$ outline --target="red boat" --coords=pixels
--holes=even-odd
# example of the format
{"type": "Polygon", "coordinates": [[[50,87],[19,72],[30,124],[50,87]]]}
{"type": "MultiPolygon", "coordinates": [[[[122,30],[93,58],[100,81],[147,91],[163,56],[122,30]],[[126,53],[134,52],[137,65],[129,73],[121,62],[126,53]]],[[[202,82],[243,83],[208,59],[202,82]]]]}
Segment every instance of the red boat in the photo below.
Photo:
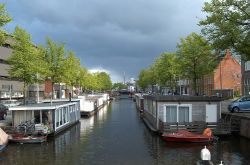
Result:
{"type": "Polygon", "coordinates": [[[204,134],[198,134],[192,133],[188,131],[184,130],[180,130],[174,133],[165,133],[161,136],[164,138],[162,139],[166,141],[179,142],[210,142],[214,140],[214,136],[213,138],[211,129],[207,128],[206,128],[203,133],[204,134]]]}

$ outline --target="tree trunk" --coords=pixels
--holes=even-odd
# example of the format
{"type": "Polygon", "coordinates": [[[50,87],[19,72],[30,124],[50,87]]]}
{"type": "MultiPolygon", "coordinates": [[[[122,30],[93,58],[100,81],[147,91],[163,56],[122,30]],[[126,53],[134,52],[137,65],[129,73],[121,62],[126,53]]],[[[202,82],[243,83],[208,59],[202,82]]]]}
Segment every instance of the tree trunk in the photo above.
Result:
{"type": "Polygon", "coordinates": [[[26,105],[26,83],[24,81],[23,90],[23,96],[24,100],[23,98],[24,103],[23,101],[24,105],[26,105]]]}
{"type": "Polygon", "coordinates": [[[52,89],[51,96],[52,94],[51,98],[54,99],[54,82],[50,82],[52,83],[52,89]]]}

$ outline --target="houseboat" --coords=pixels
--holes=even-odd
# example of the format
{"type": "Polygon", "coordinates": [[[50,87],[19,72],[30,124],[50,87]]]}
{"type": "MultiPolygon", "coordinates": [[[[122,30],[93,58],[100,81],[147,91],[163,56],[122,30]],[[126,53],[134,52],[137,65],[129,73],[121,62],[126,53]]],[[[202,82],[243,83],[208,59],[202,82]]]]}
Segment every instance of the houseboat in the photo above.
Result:
{"type": "Polygon", "coordinates": [[[108,103],[110,99],[109,96],[110,95],[105,93],[103,94],[94,94],[83,96],[78,96],[78,98],[80,101],[80,110],[81,116],[88,116],[88,117],[94,114],[108,103]]]}
{"type": "Polygon", "coordinates": [[[144,103],[143,100],[144,102],[143,94],[141,93],[136,93],[135,95],[134,93],[134,98],[136,105],[136,107],[139,112],[143,112],[144,107],[144,103]]]}
{"type": "MultiPolygon", "coordinates": [[[[191,132],[197,132],[201,133],[207,127],[212,129],[214,134],[220,134],[220,131],[229,135],[230,131],[229,126],[221,122],[221,98],[217,97],[195,96],[179,96],[169,95],[165,96],[159,95],[144,95],[143,98],[143,119],[150,129],[156,132],[163,133],[167,133],[176,132],[179,130],[187,130],[191,132]]],[[[139,105],[142,103],[138,102],[137,104],[139,105]]]]}
{"type": "Polygon", "coordinates": [[[70,126],[78,122],[80,118],[80,102],[78,101],[62,101],[60,102],[47,102],[43,103],[26,105],[11,107],[9,109],[12,113],[12,126],[17,127],[28,121],[36,123],[35,124],[35,130],[41,129],[42,126],[46,130],[46,134],[53,135],[54,135],[64,130],[70,126]]]}

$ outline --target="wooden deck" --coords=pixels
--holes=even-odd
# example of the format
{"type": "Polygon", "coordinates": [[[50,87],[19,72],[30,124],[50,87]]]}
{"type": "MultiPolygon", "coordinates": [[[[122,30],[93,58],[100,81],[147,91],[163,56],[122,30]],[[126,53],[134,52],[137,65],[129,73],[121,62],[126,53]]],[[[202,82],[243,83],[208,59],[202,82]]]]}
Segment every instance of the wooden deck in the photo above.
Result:
{"type": "Polygon", "coordinates": [[[226,122],[219,121],[218,123],[213,123],[197,122],[179,123],[166,123],[160,122],[160,126],[161,132],[175,132],[179,130],[187,130],[191,132],[198,133],[202,133],[205,128],[211,128],[214,135],[219,135],[217,136],[223,135],[227,135],[231,134],[231,130],[230,123],[226,122]]]}

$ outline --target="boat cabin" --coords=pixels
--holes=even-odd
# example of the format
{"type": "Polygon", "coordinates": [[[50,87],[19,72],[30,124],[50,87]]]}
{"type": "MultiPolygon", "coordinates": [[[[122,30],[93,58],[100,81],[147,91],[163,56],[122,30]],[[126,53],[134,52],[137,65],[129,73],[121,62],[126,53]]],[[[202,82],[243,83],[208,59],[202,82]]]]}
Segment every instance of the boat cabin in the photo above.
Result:
{"type": "Polygon", "coordinates": [[[210,125],[216,126],[217,122],[221,119],[221,98],[217,97],[193,96],[175,96],[169,95],[165,96],[159,95],[160,96],[148,95],[144,95],[144,109],[143,111],[144,117],[147,121],[152,126],[157,130],[161,132],[167,132],[172,130],[170,129],[183,129],[187,128],[191,129],[195,129],[195,127],[202,127],[210,125]]]}
{"type": "Polygon", "coordinates": [[[79,101],[71,102],[67,101],[64,102],[43,103],[26,105],[11,107],[9,109],[12,113],[12,124],[15,128],[16,127],[23,123],[28,122],[26,121],[34,122],[37,127],[46,126],[48,130],[48,134],[56,134],[60,132],[75,123],[79,121],[80,117],[80,106],[79,101]]]}

